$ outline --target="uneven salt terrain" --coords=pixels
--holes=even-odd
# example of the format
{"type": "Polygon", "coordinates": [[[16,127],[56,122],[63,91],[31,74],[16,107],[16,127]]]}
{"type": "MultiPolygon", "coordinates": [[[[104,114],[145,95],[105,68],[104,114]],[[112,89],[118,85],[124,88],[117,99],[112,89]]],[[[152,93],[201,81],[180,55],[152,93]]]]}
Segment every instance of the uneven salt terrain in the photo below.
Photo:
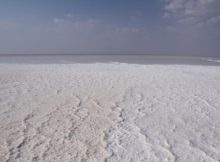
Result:
{"type": "Polygon", "coordinates": [[[168,65],[143,65],[98,63],[96,64],[59,64],[36,65],[0,64],[0,162],[29,161],[50,161],[98,162],[102,161],[111,162],[170,162],[174,161],[178,162],[195,161],[216,162],[220,160],[220,66],[168,65]]]}

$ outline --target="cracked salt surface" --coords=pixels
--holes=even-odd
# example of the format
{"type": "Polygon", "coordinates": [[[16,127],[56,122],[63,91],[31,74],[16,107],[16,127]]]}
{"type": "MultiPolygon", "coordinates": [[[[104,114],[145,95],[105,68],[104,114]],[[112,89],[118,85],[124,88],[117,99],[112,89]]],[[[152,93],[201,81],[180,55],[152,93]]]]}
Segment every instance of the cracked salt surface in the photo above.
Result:
{"type": "Polygon", "coordinates": [[[144,162],[148,161],[153,162],[172,162],[199,161],[216,162],[220,160],[220,67],[216,66],[165,65],[143,65],[98,63],[100,64],[78,64],[60,65],[56,64],[32,65],[0,64],[0,161],[72,161],[81,162],[85,161],[92,162],[96,161],[117,162],[144,162]]]}

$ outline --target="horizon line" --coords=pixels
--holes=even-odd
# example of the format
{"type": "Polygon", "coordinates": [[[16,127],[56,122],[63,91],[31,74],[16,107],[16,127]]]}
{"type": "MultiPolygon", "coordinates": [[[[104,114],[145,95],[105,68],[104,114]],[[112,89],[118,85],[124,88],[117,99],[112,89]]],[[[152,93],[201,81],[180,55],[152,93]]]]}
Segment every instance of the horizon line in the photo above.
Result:
{"type": "Polygon", "coordinates": [[[149,56],[162,56],[167,57],[172,56],[185,57],[183,56],[194,57],[220,57],[219,55],[200,55],[184,54],[169,54],[163,53],[165,54],[154,53],[150,54],[138,53],[130,54],[132,53],[0,53],[0,56],[38,56],[50,56],[48,55],[55,56],[61,55],[72,56],[87,56],[91,55],[106,56],[111,56],[111,55],[115,56],[119,55],[120,56],[124,55],[131,56],[149,56]]]}

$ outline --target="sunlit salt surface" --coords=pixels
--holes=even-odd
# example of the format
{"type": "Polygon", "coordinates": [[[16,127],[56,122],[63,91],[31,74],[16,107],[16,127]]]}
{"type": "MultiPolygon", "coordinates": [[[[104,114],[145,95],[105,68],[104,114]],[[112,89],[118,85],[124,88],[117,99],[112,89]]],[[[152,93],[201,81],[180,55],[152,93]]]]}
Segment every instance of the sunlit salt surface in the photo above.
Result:
{"type": "Polygon", "coordinates": [[[136,56],[126,56],[125,60],[120,56],[113,56],[103,60],[103,57],[93,56],[84,58],[76,56],[80,58],[58,56],[54,57],[50,56],[8,57],[0,57],[0,161],[33,161],[98,162],[102,161],[111,162],[166,162],[179,161],[177,162],[194,161],[216,162],[220,160],[220,70],[219,63],[197,58],[191,60],[176,58],[164,58],[151,57],[151,61],[142,56],[135,60],[136,56]]]}
{"type": "Polygon", "coordinates": [[[220,63],[220,60],[216,59],[207,59],[207,60],[212,62],[216,62],[220,63]]]}

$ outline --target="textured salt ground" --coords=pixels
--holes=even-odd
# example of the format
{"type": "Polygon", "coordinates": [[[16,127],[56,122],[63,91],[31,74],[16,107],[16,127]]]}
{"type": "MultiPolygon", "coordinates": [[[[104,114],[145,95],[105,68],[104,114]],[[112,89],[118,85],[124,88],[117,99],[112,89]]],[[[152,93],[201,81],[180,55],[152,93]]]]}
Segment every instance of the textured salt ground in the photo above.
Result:
{"type": "Polygon", "coordinates": [[[0,161],[58,161],[94,162],[104,161],[111,162],[168,161],[205,161],[209,162],[220,161],[220,67],[211,66],[167,65],[142,65],[120,64],[86,64],[64,65],[16,65],[0,64],[0,161]]]}

